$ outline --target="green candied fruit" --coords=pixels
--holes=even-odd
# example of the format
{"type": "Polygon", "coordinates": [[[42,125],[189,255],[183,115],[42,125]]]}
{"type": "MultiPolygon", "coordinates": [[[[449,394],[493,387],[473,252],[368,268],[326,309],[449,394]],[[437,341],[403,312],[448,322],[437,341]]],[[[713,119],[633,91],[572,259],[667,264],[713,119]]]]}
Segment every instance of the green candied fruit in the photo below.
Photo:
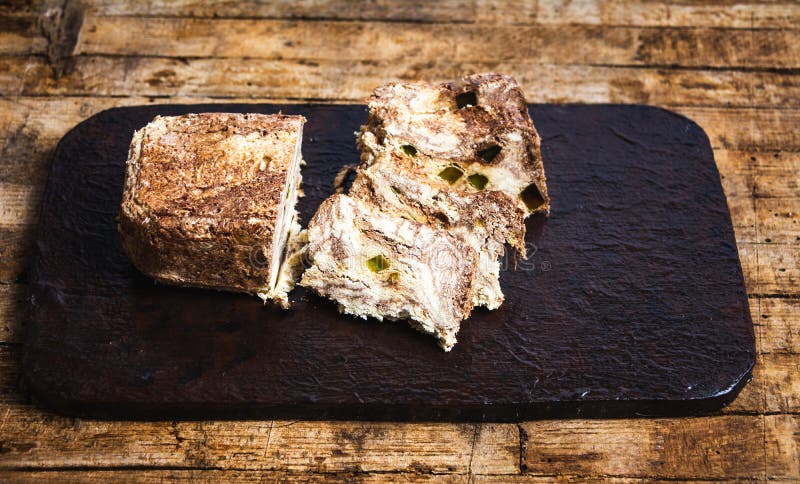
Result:
{"type": "Polygon", "coordinates": [[[469,175],[468,178],[469,183],[474,187],[479,190],[483,190],[486,186],[488,182],[488,178],[484,175],[477,173],[471,175],[469,175]]]}
{"type": "Polygon", "coordinates": [[[400,195],[401,193],[400,189],[395,186],[391,185],[390,188],[394,194],[395,193],[396,195],[400,195]]]}
{"type": "Polygon", "coordinates": [[[487,162],[492,162],[501,151],[501,147],[498,145],[492,145],[488,147],[477,152],[478,157],[482,159],[487,162]]]}
{"type": "Polygon", "coordinates": [[[389,274],[389,282],[393,284],[397,284],[399,282],[399,278],[400,276],[399,272],[393,272],[389,274]]]}
{"type": "Polygon", "coordinates": [[[539,189],[534,182],[532,183],[521,192],[520,196],[522,200],[525,204],[528,209],[532,212],[545,203],[545,199],[539,189]]]}
{"type": "Polygon", "coordinates": [[[463,108],[477,105],[477,94],[473,91],[469,91],[458,94],[456,97],[456,104],[459,109],[463,108]]]}
{"type": "Polygon", "coordinates": [[[408,155],[413,157],[417,155],[417,149],[412,145],[409,144],[405,144],[400,147],[402,151],[408,155]]]}
{"type": "Polygon", "coordinates": [[[455,165],[450,165],[452,166],[448,166],[439,172],[438,176],[446,181],[451,184],[455,183],[459,179],[463,176],[464,172],[461,168],[455,165]]]}
{"type": "Polygon", "coordinates": [[[378,273],[390,267],[390,263],[388,259],[380,254],[367,260],[367,267],[373,272],[378,273]]]}

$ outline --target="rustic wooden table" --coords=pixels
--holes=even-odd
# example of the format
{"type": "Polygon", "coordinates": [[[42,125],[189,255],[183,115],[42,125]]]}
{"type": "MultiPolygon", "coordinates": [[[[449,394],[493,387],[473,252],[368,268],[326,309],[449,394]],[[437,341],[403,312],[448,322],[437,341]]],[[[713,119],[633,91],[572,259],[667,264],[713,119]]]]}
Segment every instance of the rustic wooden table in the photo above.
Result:
{"type": "Polygon", "coordinates": [[[499,0],[371,1],[360,4],[343,0],[207,3],[200,1],[35,1],[0,5],[0,479],[159,480],[166,478],[218,479],[453,480],[549,480],[554,477],[649,479],[800,479],[800,91],[800,4],[790,0],[683,0],[674,6],[663,0],[535,0],[525,4],[499,0]],[[400,79],[447,79],[487,69],[514,74],[532,102],[644,103],[666,107],[695,119],[709,134],[731,209],[756,332],[759,357],[753,380],[730,407],[704,418],[533,421],[516,424],[475,424],[276,421],[114,422],[62,418],[31,405],[19,382],[20,339],[26,320],[26,275],[31,253],[31,234],[54,146],[67,130],[88,116],[113,106],[159,103],[313,101],[360,102],[380,83],[400,79]]]}

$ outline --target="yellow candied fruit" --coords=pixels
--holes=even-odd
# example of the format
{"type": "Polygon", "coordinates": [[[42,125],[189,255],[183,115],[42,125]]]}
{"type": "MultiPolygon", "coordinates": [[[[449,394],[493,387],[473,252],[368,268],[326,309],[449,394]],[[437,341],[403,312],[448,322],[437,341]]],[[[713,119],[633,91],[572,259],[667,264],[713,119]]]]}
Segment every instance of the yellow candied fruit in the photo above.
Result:
{"type": "Polygon", "coordinates": [[[474,187],[479,190],[483,190],[486,186],[488,182],[488,178],[482,174],[476,173],[475,174],[469,175],[468,178],[469,183],[474,187]]]}
{"type": "Polygon", "coordinates": [[[366,264],[369,269],[374,273],[378,273],[390,267],[390,261],[385,257],[383,255],[379,254],[367,260],[366,264]]]}
{"type": "Polygon", "coordinates": [[[455,165],[450,165],[452,166],[448,166],[439,172],[438,176],[446,181],[451,184],[455,183],[459,179],[463,176],[464,172],[461,168],[455,165]]]}

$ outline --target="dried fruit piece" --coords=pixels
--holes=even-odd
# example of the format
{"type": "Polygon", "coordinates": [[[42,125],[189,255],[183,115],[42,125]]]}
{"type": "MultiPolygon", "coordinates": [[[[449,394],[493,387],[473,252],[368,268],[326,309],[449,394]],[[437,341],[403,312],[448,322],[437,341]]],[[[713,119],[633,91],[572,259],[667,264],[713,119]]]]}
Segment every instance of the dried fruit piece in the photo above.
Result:
{"type": "Polygon", "coordinates": [[[390,263],[388,259],[380,254],[367,260],[367,267],[373,272],[378,273],[390,267],[390,263]]]}
{"type": "Polygon", "coordinates": [[[501,147],[498,145],[492,145],[488,147],[477,152],[478,157],[482,159],[487,162],[492,162],[501,151],[501,147]]]}
{"type": "Polygon", "coordinates": [[[407,144],[403,144],[405,145],[401,145],[401,150],[408,155],[413,157],[417,155],[417,150],[413,145],[407,144]]]}
{"type": "Polygon", "coordinates": [[[488,179],[486,176],[479,173],[475,173],[468,176],[468,180],[470,184],[474,187],[479,190],[483,190],[488,183],[488,179]]]}
{"type": "Polygon", "coordinates": [[[532,183],[525,188],[520,194],[522,200],[530,211],[534,211],[539,207],[545,202],[544,198],[541,193],[541,192],[536,184],[532,183]]]}
{"type": "Polygon", "coordinates": [[[443,169],[438,175],[441,178],[447,181],[451,184],[455,183],[459,179],[463,176],[464,172],[461,168],[456,165],[450,165],[443,169]]]}
{"type": "Polygon", "coordinates": [[[463,108],[477,105],[477,94],[473,91],[466,91],[468,92],[461,93],[456,96],[456,104],[459,109],[463,108]]]}
{"type": "Polygon", "coordinates": [[[433,217],[443,224],[445,226],[446,226],[450,225],[450,221],[446,214],[439,212],[433,214],[433,217]]]}

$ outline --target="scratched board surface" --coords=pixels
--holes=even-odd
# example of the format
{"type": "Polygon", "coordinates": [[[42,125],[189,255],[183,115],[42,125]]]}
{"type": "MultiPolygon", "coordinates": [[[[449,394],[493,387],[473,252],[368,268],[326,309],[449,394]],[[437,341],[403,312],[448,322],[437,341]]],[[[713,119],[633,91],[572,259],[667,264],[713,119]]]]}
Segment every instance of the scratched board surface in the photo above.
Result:
{"type": "Polygon", "coordinates": [[[709,412],[731,401],[750,377],[755,355],[753,330],[729,213],[707,136],[693,121],[661,109],[631,105],[531,105],[531,114],[540,133],[552,204],[552,216],[528,219],[529,258],[515,268],[507,260],[500,280],[507,300],[497,311],[475,310],[458,335],[459,343],[451,353],[442,352],[431,337],[419,334],[402,322],[367,321],[338,314],[335,304],[301,288],[292,293],[293,309],[284,312],[248,296],[157,285],[136,271],[122,253],[114,221],[120,202],[127,149],[133,132],[155,116],[210,111],[304,114],[309,120],[304,133],[304,197],[298,206],[304,222],[332,191],[332,180],[343,164],[358,161],[353,132],[367,119],[364,106],[320,105],[150,105],[113,109],[93,116],[64,136],[57,149],[42,206],[31,295],[32,315],[25,342],[24,373],[26,382],[39,403],[67,415],[122,418],[226,418],[265,417],[507,421],[558,416],[682,415],[709,412]]]}

